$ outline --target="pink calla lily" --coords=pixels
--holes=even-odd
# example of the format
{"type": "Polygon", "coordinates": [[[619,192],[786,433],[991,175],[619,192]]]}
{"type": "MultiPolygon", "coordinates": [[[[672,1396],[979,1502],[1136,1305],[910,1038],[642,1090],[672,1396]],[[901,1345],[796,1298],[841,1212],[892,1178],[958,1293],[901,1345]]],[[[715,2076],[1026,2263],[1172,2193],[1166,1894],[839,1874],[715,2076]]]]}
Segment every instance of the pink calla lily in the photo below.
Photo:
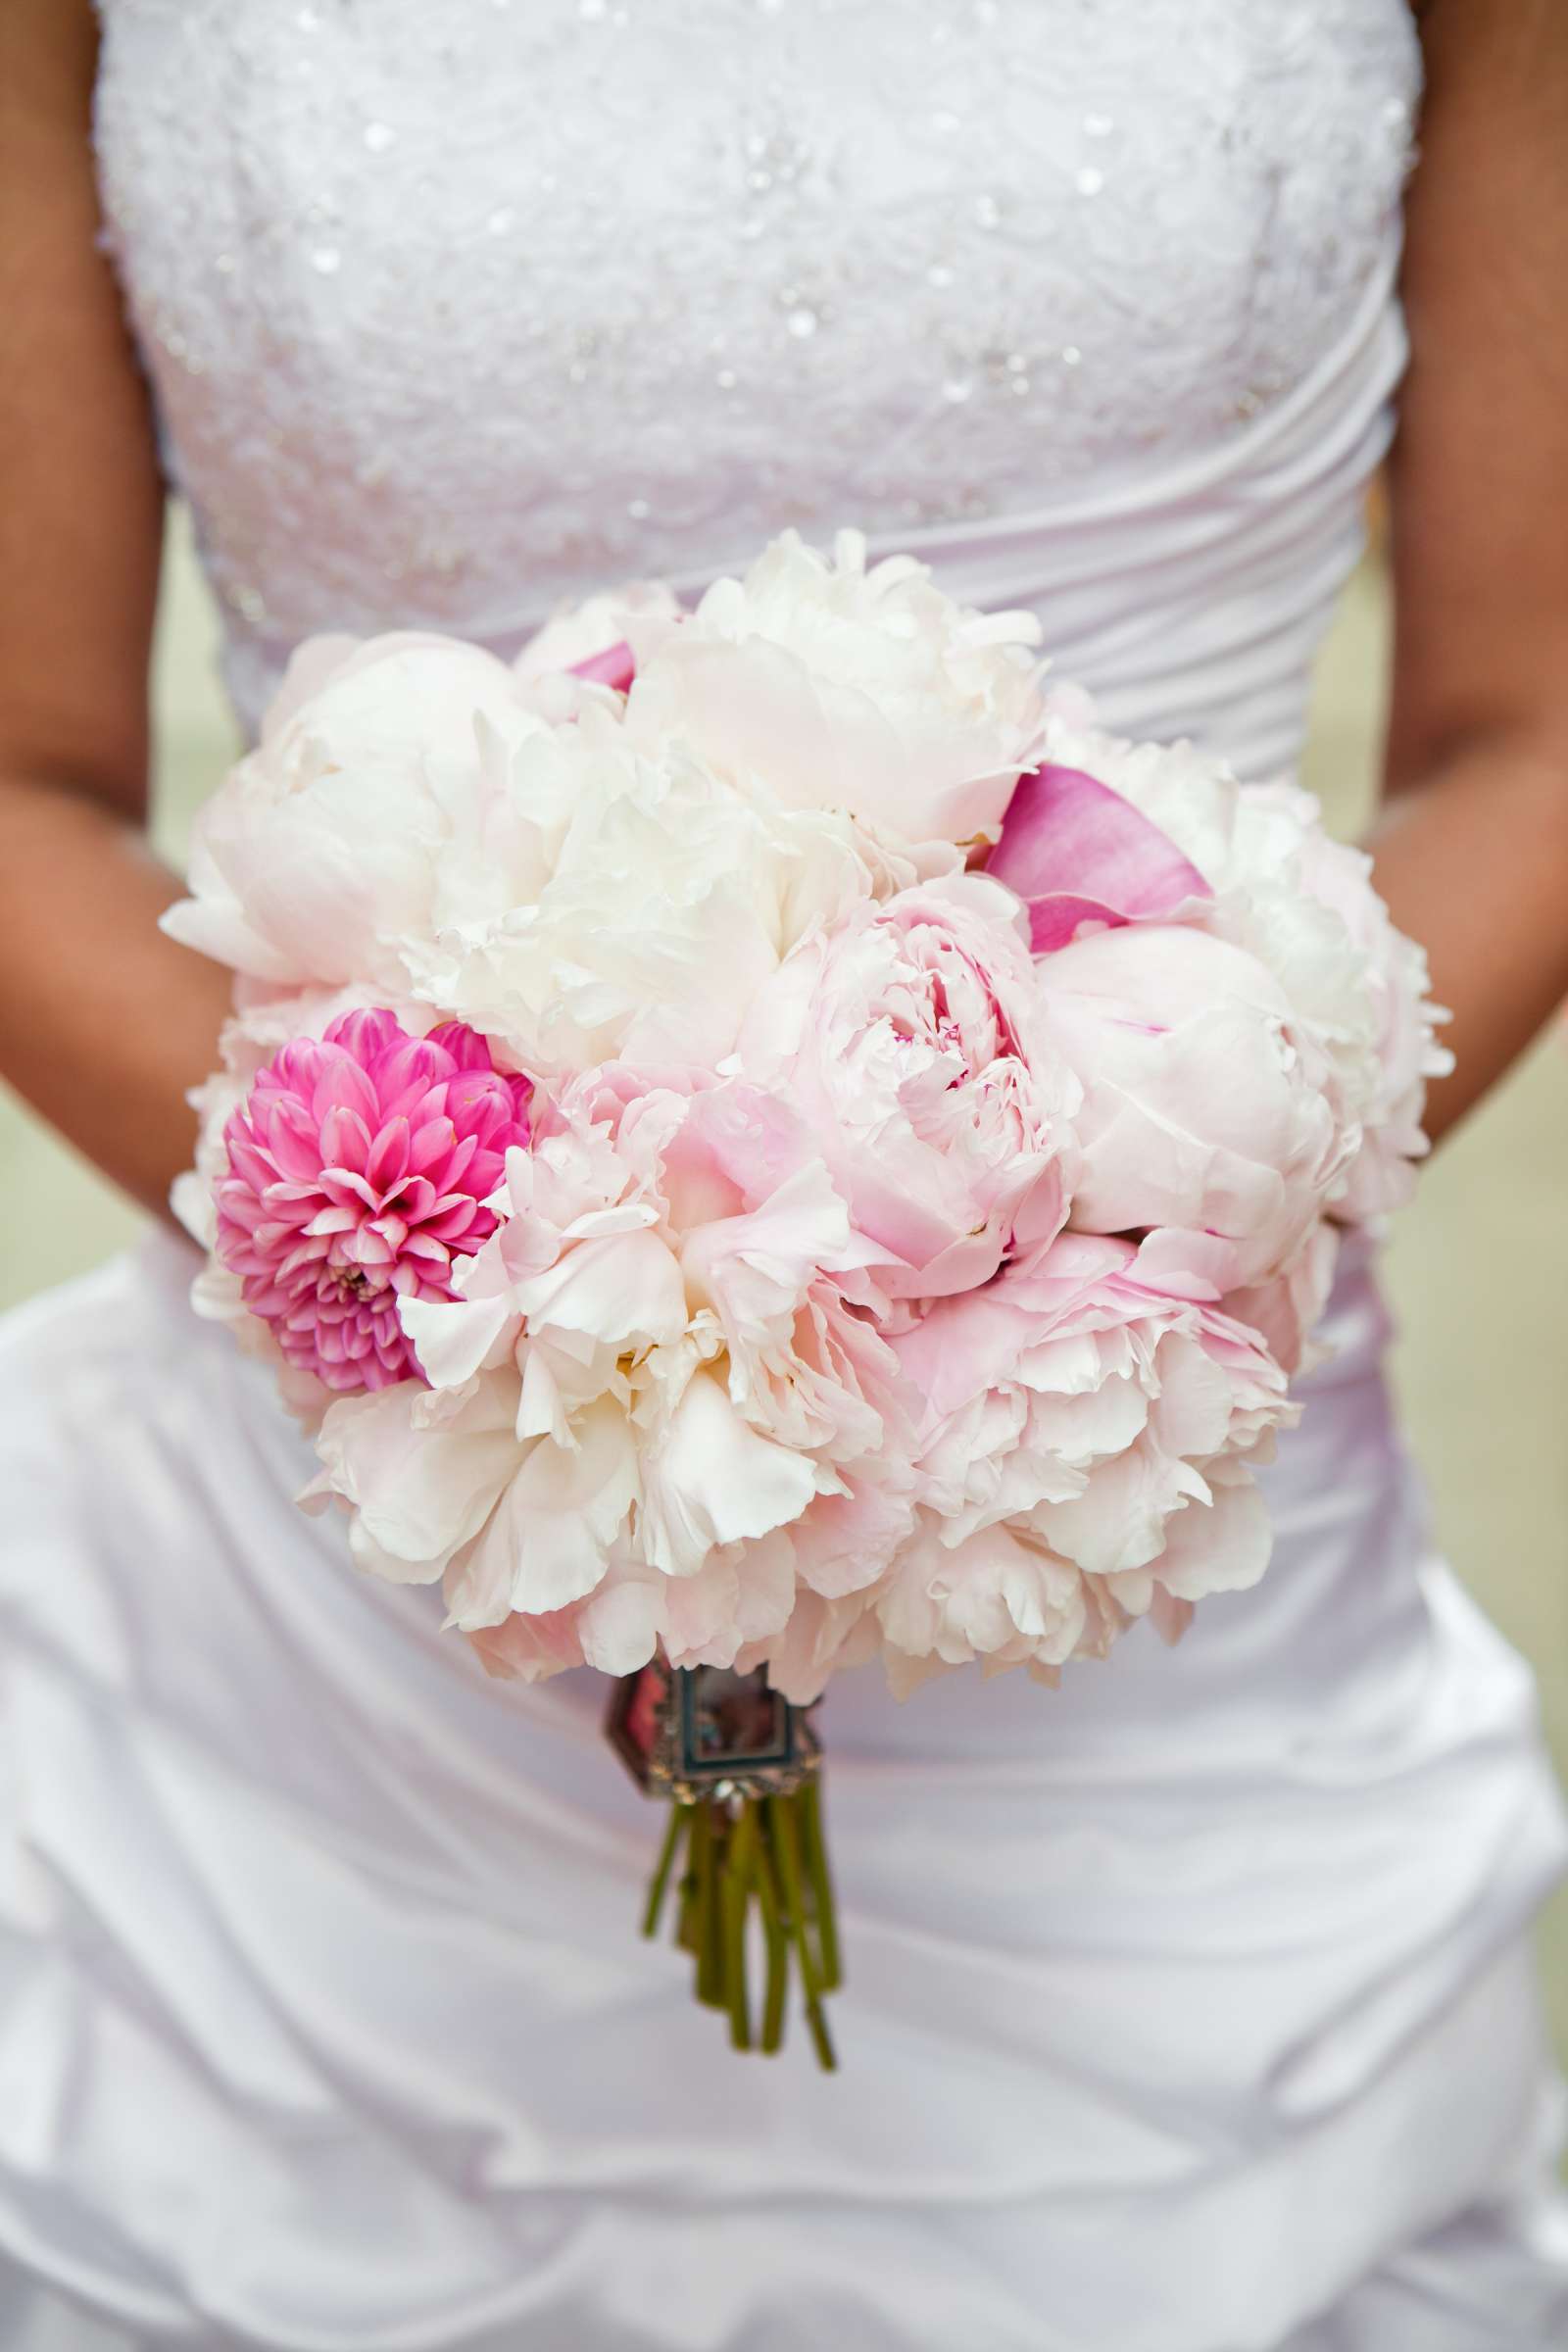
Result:
{"type": "Polygon", "coordinates": [[[1048,763],[1021,777],[1007,808],[999,842],[987,861],[987,870],[1021,897],[1029,908],[1032,951],[1039,956],[1068,945],[1086,921],[1113,928],[1139,921],[1173,919],[1191,900],[1209,901],[1213,895],[1203,876],[1165,834],[1120,794],[1082,770],[1048,763]]]}
{"type": "Polygon", "coordinates": [[[621,640],[584,660],[569,665],[567,674],[595,683],[602,684],[621,693],[628,692],[636,673],[632,648],[626,641],[621,640]]]}

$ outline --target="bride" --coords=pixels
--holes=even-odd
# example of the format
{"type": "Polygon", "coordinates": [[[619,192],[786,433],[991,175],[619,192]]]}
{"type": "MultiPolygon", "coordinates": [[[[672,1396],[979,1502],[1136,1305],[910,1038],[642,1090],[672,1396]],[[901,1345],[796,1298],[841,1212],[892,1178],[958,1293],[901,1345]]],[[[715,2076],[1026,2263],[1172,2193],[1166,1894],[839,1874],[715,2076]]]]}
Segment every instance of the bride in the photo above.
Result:
{"type": "MultiPolygon", "coordinates": [[[[420,1592],[355,1579],[333,1528],[294,1513],[302,1448],[255,1368],[185,1306],[192,1258],[171,1235],[10,1318],[0,1340],[0,2336],[9,2352],[239,2346],[323,2352],[1523,2352],[1568,2342],[1568,2222],[1550,2187],[1556,2108],[1527,1950],[1532,1917],[1568,1856],[1525,1672],[1435,1556],[1384,1393],[1375,1269],[1352,1250],[1329,1312],[1335,1352],[1270,1480],[1279,1546],[1260,1589],[1211,1601],[1174,1654],[1139,1637],[1061,1689],[947,1677],[901,1710],[863,1674],[829,1693],[832,1805],[855,1974],[849,2073],[728,2059],[670,1955],[633,1936],[652,1821],[600,1743],[594,1684],[489,1685],[420,1592]]],[[[1449,1127],[1568,991],[1567,317],[1568,21],[1544,0],[10,0],[0,18],[0,1038],[9,1078],[130,1192],[157,1209],[192,1142],[184,1090],[211,1065],[228,978],[157,931],[177,883],[144,850],[147,662],[165,495],[190,500],[248,728],[302,635],[423,624],[512,650],[559,600],[633,573],[695,587],[781,527],[860,522],[973,604],[1036,607],[1054,658],[1127,733],[1197,736],[1259,777],[1296,759],[1311,656],[1358,547],[1363,492],[1393,434],[1397,644],[1378,873],[1399,922],[1428,943],[1459,1063],[1432,1109],[1449,1127]]]]}

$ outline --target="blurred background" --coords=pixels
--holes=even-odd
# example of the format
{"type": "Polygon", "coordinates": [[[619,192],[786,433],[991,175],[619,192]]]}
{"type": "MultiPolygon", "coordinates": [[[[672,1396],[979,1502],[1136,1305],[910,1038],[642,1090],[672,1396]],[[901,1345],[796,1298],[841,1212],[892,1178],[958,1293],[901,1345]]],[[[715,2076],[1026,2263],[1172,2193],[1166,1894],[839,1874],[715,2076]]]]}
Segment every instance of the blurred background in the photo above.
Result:
{"type": "MultiPolygon", "coordinates": [[[[1547,1036],[1432,1164],[1415,1206],[1398,1221],[1388,1260],[1388,1286],[1400,1330],[1395,1370],[1407,1424],[1430,1480],[1441,1541],[1490,1614],[1539,1669],[1546,1726],[1561,1769],[1568,1773],[1568,1448],[1563,1442],[1563,1321],[1568,1290],[1562,1173],[1568,1165],[1568,1039],[1547,1036]]],[[[140,1216],[0,1089],[0,1180],[7,1205],[0,1308],[80,1270],[134,1238],[140,1216]]],[[[157,838],[176,863],[192,811],[233,755],[235,737],[216,679],[216,626],[195,569],[183,515],[172,521],[156,661],[157,838]]],[[[1372,804],[1386,660],[1387,597],[1379,562],[1371,556],[1352,583],[1320,662],[1305,780],[1323,799],[1333,829],[1349,837],[1362,830],[1372,804]]],[[[1559,2049],[1568,2063],[1568,1892],[1551,1907],[1543,1927],[1546,1984],[1559,2049]]]]}

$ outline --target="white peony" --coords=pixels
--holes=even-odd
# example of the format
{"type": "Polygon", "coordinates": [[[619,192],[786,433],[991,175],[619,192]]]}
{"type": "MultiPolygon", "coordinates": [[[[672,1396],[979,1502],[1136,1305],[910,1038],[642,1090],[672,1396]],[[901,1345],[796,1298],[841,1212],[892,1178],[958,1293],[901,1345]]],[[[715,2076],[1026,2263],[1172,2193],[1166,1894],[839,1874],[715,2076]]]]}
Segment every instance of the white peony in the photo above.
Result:
{"type": "Polygon", "coordinates": [[[607,668],[612,669],[618,686],[622,670],[628,673],[645,664],[682,616],[682,607],[663,583],[636,581],[600,593],[558,612],[523,646],[511,665],[524,698],[545,717],[556,721],[575,716],[594,696],[593,687],[607,668]]]}
{"type": "Polygon", "coordinates": [[[547,734],[542,720],[527,707],[508,666],[475,647],[436,636],[411,635],[312,641],[296,655],[254,750],[234,767],[197,819],[189,865],[189,897],[167,911],[162,927],[179,941],[268,985],[405,987],[400,942],[429,933],[453,885],[452,859],[485,895],[505,887],[508,812],[495,785],[499,748],[547,734]]]}
{"type": "Polygon", "coordinates": [[[1028,614],[981,615],[956,606],[912,558],[894,558],[867,568],[864,538],[844,531],[827,560],[789,532],[774,541],[741,580],[720,579],[641,669],[627,701],[627,729],[645,747],[679,740],[707,766],[746,795],[760,790],[789,808],[842,809],[890,839],[965,845],[996,840],[1014,782],[1037,758],[1045,707],[1038,680],[1038,623],[1028,614]]]}
{"type": "Polygon", "coordinates": [[[503,788],[513,843],[507,905],[466,913],[454,896],[448,918],[429,938],[407,941],[402,960],[406,986],[504,1044],[518,1065],[546,1079],[611,1059],[714,1065],[731,1050],[750,998],[799,941],[867,897],[913,878],[910,865],[883,856],[843,813],[742,801],[682,750],[642,751],[607,710],[585,710],[576,726],[514,745],[503,788]]]}

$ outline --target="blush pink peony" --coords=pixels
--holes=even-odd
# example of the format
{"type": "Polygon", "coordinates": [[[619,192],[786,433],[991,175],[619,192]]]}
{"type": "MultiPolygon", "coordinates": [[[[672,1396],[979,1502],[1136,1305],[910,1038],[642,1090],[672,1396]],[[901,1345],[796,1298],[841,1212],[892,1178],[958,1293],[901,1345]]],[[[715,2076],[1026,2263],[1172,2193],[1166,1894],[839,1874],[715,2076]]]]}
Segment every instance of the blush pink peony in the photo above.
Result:
{"type": "Polygon", "coordinates": [[[924,1399],[919,1525],[876,1596],[894,1688],[903,1692],[940,1669],[981,1659],[989,1672],[1022,1664],[1049,1680],[1071,1655],[1102,1654],[1131,1619],[1147,1614],[1173,1639],[1202,1593],[1249,1586],[1263,1572],[1271,1548],[1267,1514],[1250,1477],[1248,1459],[1267,1459],[1274,1431],[1294,1419],[1283,1373],[1255,1333],[1150,1270],[1139,1249],[1124,1241],[1070,1233],[982,1290],[940,1302],[897,1346],[905,1372],[924,1399]]]}
{"type": "Polygon", "coordinates": [[[389,1010],[353,1011],[332,1022],[321,1039],[295,1039],[262,1069],[222,1131],[227,1168],[217,1184],[217,1254],[240,1280],[246,1306],[270,1326],[286,1360],[336,1391],[378,1390],[419,1373],[397,1311],[400,1298],[450,1298],[453,1260],[474,1252],[496,1228],[487,1200],[504,1179],[506,1151],[528,1140],[529,1080],[496,1071],[484,1041],[459,1024],[445,1024],[424,1037],[411,1036],[389,1010]]]}
{"type": "Polygon", "coordinates": [[[1176,1233],[1219,1291],[1268,1281],[1295,1257],[1331,1199],[1359,1137],[1337,1117],[1323,1058],[1293,1021],[1290,1000],[1277,978],[1246,950],[1182,925],[1141,924],[1081,937],[1037,966],[1050,1025],[1084,1091],[1077,1128],[1082,1156],[1071,1220],[1082,1231],[1114,1234],[1176,1233]]]}
{"type": "MultiPolygon", "coordinates": [[[[1352,1147],[1333,1203],[1340,1218],[1362,1219],[1401,1203],[1414,1186],[1414,1164],[1427,1149],[1421,1126],[1427,1081],[1452,1067],[1434,1031],[1447,1016],[1429,1002],[1426,956],[1395,928],[1373,883],[1370,859],[1327,835],[1317,801],[1290,782],[1243,786],[1223,763],[1190,744],[1131,743],[1098,729],[1088,698],[1070,690],[1049,696],[1046,758],[1062,769],[1086,771],[1125,806],[1126,818],[1096,830],[1119,843],[1108,876],[1139,895],[1134,903],[1144,912],[1171,885],[1152,842],[1136,855],[1136,824],[1149,826],[1200,881],[1203,893],[1181,906],[1178,917],[1245,950],[1273,975],[1289,1006],[1294,1034],[1314,1049],[1318,1080],[1352,1147]]],[[[1051,829],[1026,791],[1009,811],[1010,840],[1003,843],[1004,878],[1030,898],[1046,868],[1051,829]]],[[[1052,901],[1039,905],[1048,943],[1052,901]]]]}
{"type": "Polygon", "coordinates": [[[902,892],[882,906],[862,905],[835,927],[803,943],[756,996],[738,1047],[740,1063],[753,1081],[787,1101],[815,1138],[858,1232],[877,1247],[876,1288],[884,1298],[934,1297],[985,1282],[1012,1250],[1051,1239],[1065,1219],[1074,1163],[1070,1121],[1079,1093],[1049,1032],[1013,896],[980,875],[958,875],[902,892]]]}

